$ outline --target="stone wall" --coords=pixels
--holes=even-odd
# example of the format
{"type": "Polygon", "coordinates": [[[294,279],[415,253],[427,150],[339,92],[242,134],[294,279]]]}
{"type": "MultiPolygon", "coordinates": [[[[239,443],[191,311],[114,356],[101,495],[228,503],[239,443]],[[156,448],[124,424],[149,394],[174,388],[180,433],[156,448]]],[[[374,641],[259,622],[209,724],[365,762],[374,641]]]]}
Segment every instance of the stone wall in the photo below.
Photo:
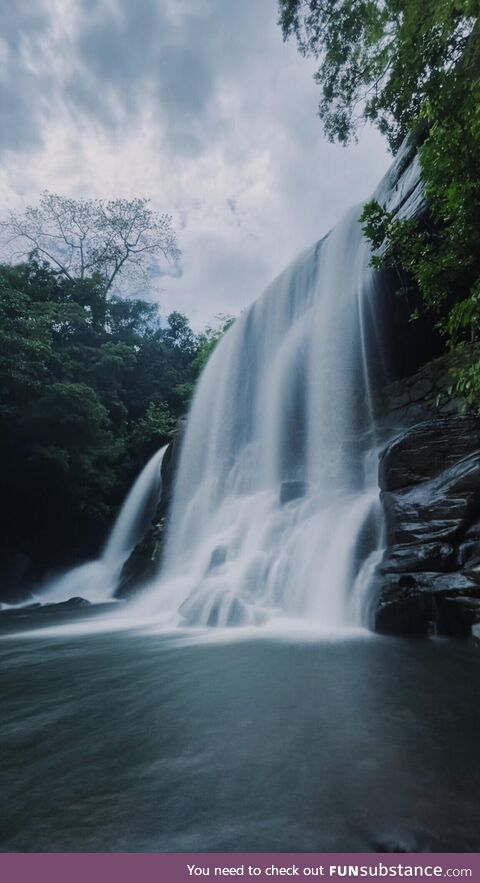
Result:
{"type": "Polygon", "coordinates": [[[451,389],[454,382],[452,371],[463,363],[460,355],[446,354],[428,362],[413,374],[391,383],[376,393],[376,406],[378,423],[381,430],[392,432],[410,427],[424,420],[440,417],[459,415],[462,411],[462,402],[458,399],[452,398],[451,389]]]}

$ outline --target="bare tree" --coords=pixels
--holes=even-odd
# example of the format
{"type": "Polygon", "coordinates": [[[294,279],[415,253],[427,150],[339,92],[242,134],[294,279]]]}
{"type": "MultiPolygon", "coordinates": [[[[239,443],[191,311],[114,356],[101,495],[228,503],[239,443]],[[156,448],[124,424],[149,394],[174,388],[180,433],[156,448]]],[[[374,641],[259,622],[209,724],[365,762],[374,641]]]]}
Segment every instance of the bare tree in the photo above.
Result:
{"type": "Polygon", "coordinates": [[[170,215],[152,209],[149,200],[144,198],[106,200],[98,199],[71,199],[45,191],[37,207],[28,206],[23,213],[11,212],[3,225],[12,259],[23,259],[33,254],[57,269],[58,273],[70,279],[85,279],[99,275],[104,279],[107,292],[117,283],[120,275],[124,278],[146,281],[151,273],[158,272],[158,257],[175,263],[180,255],[170,215]]]}

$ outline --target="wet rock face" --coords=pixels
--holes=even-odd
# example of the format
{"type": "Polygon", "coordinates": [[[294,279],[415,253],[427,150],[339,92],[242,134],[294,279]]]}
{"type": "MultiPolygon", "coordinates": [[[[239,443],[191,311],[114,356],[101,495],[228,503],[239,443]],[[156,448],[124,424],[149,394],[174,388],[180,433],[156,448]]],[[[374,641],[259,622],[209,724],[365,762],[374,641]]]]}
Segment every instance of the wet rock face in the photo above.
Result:
{"type": "Polygon", "coordinates": [[[161,475],[162,479],[162,492],[151,526],[142,539],[137,545],[123,566],[118,587],[115,593],[116,599],[124,599],[132,596],[141,590],[154,576],[158,569],[162,554],[166,531],[168,515],[172,499],[175,473],[178,465],[181,446],[187,419],[180,419],[177,424],[175,434],[166,451],[162,463],[161,475]]]}
{"type": "MultiPolygon", "coordinates": [[[[404,428],[413,426],[427,420],[445,417],[454,417],[458,415],[461,403],[450,395],[450,391],[454,381],[452,372],[464,364],[464,358],[461,354],[449,353],[430,360],[414,373],[396,380],[376,391],[377,399],[375,403],[379,425],[382,430],[401,432],[404,428]]],[[[415,340],[404,344],[409,347],[415,346],[415,340]]],[[[422,349],[421,343],[417,346],[422,349]]]]}
{"type": "Polygon", "coordinates": [[[480,418],[455,416],[433,417],[405,431],[386,447],[380,459],[379,480],[386,525],[386,551],[378,573],[379,598],[376,615],[376,630],[391,634],[426,634],[465,635],[470,633],[472,624],[480,621],[480,418]]]}
{"type": "Polygon", "coordinates": [[[282,482],[280,489],[280,499],[279,501],[282,506],[289,502],[290,502],[306,495],[306,482],[298,480],[287,480],[282,482]]]}

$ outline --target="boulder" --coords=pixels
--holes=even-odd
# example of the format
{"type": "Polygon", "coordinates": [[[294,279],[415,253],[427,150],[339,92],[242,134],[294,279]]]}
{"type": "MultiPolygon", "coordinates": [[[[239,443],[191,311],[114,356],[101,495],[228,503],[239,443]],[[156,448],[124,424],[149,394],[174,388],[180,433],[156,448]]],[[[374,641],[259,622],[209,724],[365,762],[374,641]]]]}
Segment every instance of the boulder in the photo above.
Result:
{"type": "Polygon", "coordinates": [[[477,477],[480,472],[480,419],[470,416],[456,417],[433,417],[409,428],[393,441],[382,453],[379,463],[379,482],[381,490],[391,492],[417,486],[423,482],[438,478],[440,482],[447,480],[455,480],[455,471],[459,469],[459,463],[467,460],[460,470],[466,473],[463,483],[467,488],[471,488],[472,480],[468,476],[472,469],[477,469],[477,477]],[[451,476],[445,476],[445,470],[450,466],[454,467],[451,476]],[[468,462],[468,458],[472,458],[473,463],[468,462]]]}
{"type": "Polygon", "coordinates": [[[86,608],[92,606],[90,601],[82,597],[73,597],[65,601],[49,605],[44,605],[44,607],[53,607],[57,610],[63,609],[66,610],[74,610],[86,608]]]}

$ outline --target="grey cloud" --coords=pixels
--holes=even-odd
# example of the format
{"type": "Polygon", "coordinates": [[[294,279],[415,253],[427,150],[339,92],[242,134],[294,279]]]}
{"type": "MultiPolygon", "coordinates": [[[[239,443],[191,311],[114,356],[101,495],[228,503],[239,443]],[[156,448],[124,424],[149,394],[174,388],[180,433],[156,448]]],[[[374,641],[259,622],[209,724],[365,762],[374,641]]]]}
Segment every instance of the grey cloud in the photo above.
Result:
{"type": "Polygon", "coordinates": [[[2,103],[4,118],[2,143],[6,146],[24,149],[37,146],[47,119],[46,108],[60,114],[62,100],[75,123],[87,126],[92,122],[103,127],[107,133],[134,128],[149,102],[161,125],[161,140],[176,152],[190,157],[205,150],[214,138],[227,130],[230,122],[224,107],[221,112],[216,103],[218,86],[227,83],[236,87],[242,77],[246,94],[255,92],[252,63],[272,51],[271,40],[265,41],[265,24],[274,22],[277,0],[258,0],[251,8],[234,0],[193,0],[183,5],[179,21],[168,15],[168,3],[163,0],[82,0],[76,5],[77,31],[71,43],[68,37],[53,48],[64,62],[64,73],[55,79],[50,73],[36,79],[21,61],[20,44],[26,38],[30,39],[33,61],[42,61],[43,48],[37,38],[46,35],[52,22],[52,11],[43,0],[1,0],[3,14],[3,35],[11,50],[2,103]]]}
{"type": "Polygon", "coordinates": [[[78,102],[84,113],[91,113],[109,129],[115,124],[115,108],[122,126],[135,124],[148,96],[154,95],[158,114],[164,118],[164,137],[174,143],[176,149],[190,154],[201,147],[199,125],[213,88],[213,60],[208,60],[203,47],[192,40],[189,28],[177,28],[167,17],[161,4],[155,0],[141,0],[134,3],[129,0],[116,0],[114,8],[89,1],[78,36],[75,49],[78,68],[65,87],[66,98],[78,102]]]}
{"type": "Polygon", "coordinates": [[[2,197],[13,203],[21,196],[34,202],[44,187],[73,195],[151,195],[155,205],[173,212],[184,257],[178,278],[162,277],[160,299],[164,308],[185,310],[198,328],[218,312],[238,313],[303,247],[321,237],[351,203],[365,199],[386,167],[386,152],[379,136],[367,131],[359,147],[347,151],[326,143],[316,114],[318,91],[312,81],[309,62],[299,57],[293,44],[284,45],[277,23],[277,0],[77,0],[16,0],[0,0],[5,9],[3,36],[8,46],[8,65],[0,96],[0,111],[3,115],[0,147],[8,147],[2,197]],[[38,76],[25,63],[20,47],[27,45],[38,76]],[[51,136],[54,146],[51,154],[42,146],[41,137],[51,136]],[[30,163],[25,163],[24,151],[31,150],[30,163]]]}
{"type": "Polygon", "coordinates": [[[41,123],[45,99],[50,94],[51,83],[46,76],[35,76],[25,61],[25,53],[38,51],[39,40],[48,28],[49,18],[41,2],[32,8],[32,3],[25,0],[13,3],[8,0],[3,0],[0,4],[0,13],[2,22],[1,37],[5,48],[4,69],[0,84],[0,151],[9,150],[27,150],[38,146],[41,140],[41,123]]]}
{"type": "Polygon", "coordinates": [[[0,150],[25,150],[38,145],[40,140],[37,114],[30,108],[31,81],[29,77],[13,74],[6,82],[0,83],[0,150]]]}
{"type": "MultiPolygon", "coordinates": [[[[100,0],[84,0],[84,13],[74,51],[78,66],[75,77],[70,79],[65,91],[67,99],[77,101],[85,114],[91,113],[109,129],[116,123],[133,126],[148,97],[152,95],[162,124],[162,139],[176,152],[190,156],[205,149],[215,136],[229,128],[228,116],[215,105],[216,89],[223,84],[238,85],[239,77],[244,79],[247,93],[256,94],[255,71],[262,56],[272,54],[272,43],[267,24],[275,26],[276,0],[258,0],[251,8],[234,0],[210,0],[204,3],[193,0],[183,6],[180,23],[167,15],[167,4],[157,0],[115,0],[113,7],[100,0]]],[[[281,42],[278,38],[274,50],[278,52],[281,42]]]]}
{"type": "Polygon", "coordinates": [[[245,306],[255,299],[270,280],[269,255],[263,256],[257,252],[246,253],[238,249],[234,244],[225,242],[220,233],[216,235],[201,234],[190,240],[183,273],[179,280],[173,280],[171,284],[165,281],[165,289],[159,297],[163,311],[168,312],[174,309],[182,309],[188,314],[195,328],[200,328],[219,313],[229,314],[237,316],[245,306]]]}
{"type": "Polygon", "coordinates": [[[163,20],[160,5],[153,0],[143,0],[133,3],[129,0],[117,0],[114,11],[106,4],[94,6],[97,14],[85,16],[76,44],[76,49],[87,68],[99,78],[104,89],[116,84],[124,93],[125,97],[129,97],[141,80],[152,73],[152,65],[155,59],[155,50],[159,36],[162,32],[163,20]]]}
{"type": "Polygon", "coordinates": [[[142,0],[140,4],[117,0],[114,9],[101,0],[84,0],[79,29],[72,48],[72,68],[62,87],[63,96],[72,115],[82,113],[84,126],[91,120],[111,132],[124,125],[127,118],[131,126],[135,124],[138,112],[142,109],[147,81],[152,72],[155,60],[154,51],[156,36],[161,26],[161,17],[158,6],[153,0],[142,0]]]}
{"type": "Polygon", "coordinates": [[[213,84],[212,72],[209,67],[203,54],[189,49],[184,46],[167,45],[163,47],[160,55],[157,71],[159,93],[163,102],[174,112],[186,112],[196,115],[202,113],[212,92],[213,84]]]}
{"type": "Polygon", "coordinates": [[[0,4],[0,11],[2,23],[1,36],[12,49],[18,50],[22,37],[39,35],[48,27],[49,17],[41,2],[33,6],[31,0],[18,0],[14,3],[9,0],[3,0],[0,4]]]}
{"type": "Polygon", "coordinates": [[[119,108],[118,103],[112,94],[107,96],[105,89],[102,94],[89,83],[86,75],[78,73],[74,76],[68,76],[62,89],[63,97],[72,114],[80,124],[82,115],[84,124],[90,126],[95,123],[113,133],[119,125],[119,108]]]}

